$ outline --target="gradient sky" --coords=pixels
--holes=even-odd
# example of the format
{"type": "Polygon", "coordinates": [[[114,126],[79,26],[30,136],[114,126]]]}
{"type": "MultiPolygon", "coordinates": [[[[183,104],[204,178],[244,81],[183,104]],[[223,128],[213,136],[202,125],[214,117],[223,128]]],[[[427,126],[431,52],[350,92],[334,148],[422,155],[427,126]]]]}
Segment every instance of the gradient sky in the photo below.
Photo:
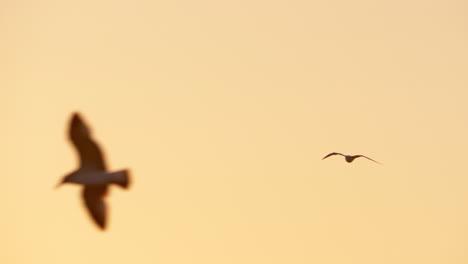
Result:
{"type": "Polygon", "coordinates": [[[3,215],[0,219],[0,263],[34,263],[249,264],[317,263],[324,264],[460,264],[468,262],[468,171],[466,160],[468,145],[468,3],[460,0],[335,1],[214,1],[204,0],[140,1],[58,1],[4,0],[0,5],[0,117],[3,123],[0,141],[3,186],[0,192],[0,203],[3,215]],[[81,111],[104,149],[111,169],[130,168],[135,182],[128,192],[113,187],[109,200],[111,212],[108,231],[102,233],[90,221],[79,198],[80,188],[72,185],[52,189],[62,176],[76,167],[78,162],[65,133],[72,111],[81,111]],[[320,159],[331,151],[367,155],[385,164],[380,166],[361,158],[349,165],[339,158],[320,159]]]}

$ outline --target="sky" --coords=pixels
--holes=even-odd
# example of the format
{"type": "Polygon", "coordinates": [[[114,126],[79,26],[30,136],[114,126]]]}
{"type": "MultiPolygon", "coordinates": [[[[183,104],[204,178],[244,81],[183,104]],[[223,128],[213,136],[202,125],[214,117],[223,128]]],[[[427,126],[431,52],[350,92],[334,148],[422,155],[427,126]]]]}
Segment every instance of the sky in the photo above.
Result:
{"type": "Polygon", "coordinates": [[[468,146],[468,74],[468,2],[459,0],[331,1],[244,1],[183,0],[163,1],[111,1],[107,0],[59,1],[4,0],[0,4],[0,96],[2,185],[0,199],[3,215],[0,219],[0,263],[54,263],[231,264],[286,263],[359,264],[392,263],[459,264],[468,262],[468,170],[465,157],[468,146]],[[93,129],[93,134],[104,150],[111,170],[130,168],[133,184],[128,191],[113,187],[107,199],[110,207],[108,229],[103,233],[92,223],[82,205],[79,186],[69,185],[54,189],[60,178],[77,167],[77,157],[65,133],[72,113],[78,110],[93,129]],[[348,165],[342,157],[320,158],[334,151],[350,154],[363,154],[382,162],[383,166],[361,158],[348,165]]]}

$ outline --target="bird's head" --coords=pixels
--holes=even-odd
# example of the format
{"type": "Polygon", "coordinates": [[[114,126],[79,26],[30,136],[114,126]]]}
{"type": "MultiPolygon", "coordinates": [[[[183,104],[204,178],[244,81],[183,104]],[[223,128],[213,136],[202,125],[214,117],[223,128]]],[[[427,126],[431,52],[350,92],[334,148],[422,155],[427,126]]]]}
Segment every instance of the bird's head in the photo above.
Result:
{"type": "Polygon", "coordinates": [[[60,182],[59,181],[55,188],[57,188],[66,183],[72,183],[73,181],[73,179],[75,174],[74,172],[69,174],[68,174],[64,176],[60,182]]]}

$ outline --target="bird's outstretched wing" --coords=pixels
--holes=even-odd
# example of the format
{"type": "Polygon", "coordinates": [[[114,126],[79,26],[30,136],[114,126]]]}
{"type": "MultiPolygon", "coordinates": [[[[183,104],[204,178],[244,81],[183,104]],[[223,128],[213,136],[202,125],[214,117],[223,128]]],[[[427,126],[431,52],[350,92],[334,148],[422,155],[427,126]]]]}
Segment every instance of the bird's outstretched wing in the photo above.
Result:
{"type": "Polygon", "coordinates": [[[80,167],[84,168],[100,170],[106,170],[106,167],[103,155],[97,143],[92,138],[90,129],[85,123],[78,113],[74,113],[71,120],[70,125],[69,136],[71,141],[77,150],[79,155],[80,163],[80,167]]]}
{"type": "Polygon", "coordinates": [[[334,152],[332,153],[331,153],[322,158],[322,160],[334,155],[337,155],[346,156],[340,153],[334,152]]]}
{"type": "Polygon", "coordinates": [[[377,162],[377,161],[370,158],[366,156],[362,155],[358,155],[355,157],[363,157],[370,160],[374,162],[383,165],[381,163],[377,162]]]}
{"type": "Polygon", "coordinates": [[[98,226],[103,230],[106,228],[106,223],[107,207],[104,199],[107,192],[107,186],[87,186],[83,188],[83,192],[82,194],[85,205],[91,217],[98,226]]]}

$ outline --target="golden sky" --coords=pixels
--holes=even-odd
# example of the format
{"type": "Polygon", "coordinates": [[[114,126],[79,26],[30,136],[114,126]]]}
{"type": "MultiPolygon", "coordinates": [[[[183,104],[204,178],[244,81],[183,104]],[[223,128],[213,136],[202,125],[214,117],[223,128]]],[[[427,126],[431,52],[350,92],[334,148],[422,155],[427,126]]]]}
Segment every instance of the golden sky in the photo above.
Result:
{"type": "Polygon", "coordinates": [[[468,146],[468,3],[460,0],[332,1],[201,0],[143,1],[60,1],[4,0],[0,5],[0,96],[0,117],[3,122],[0,153],[2,172],[0,235],[0,264],[60,263],[267,264],[395,264],[460,264],[468,262],[468,170],[465,159],[468,146]],[[131,168],[134,184],[128,192],[113,188],[108,200],[111,208],[108,231],[100,232],[90,221],[79,198],[80,188],[72,185],[52,189],[62,176],[77,167],[77,160],[65,133],[72,111],[80,111],[92,127],[112,169],[131,168]],[[367,155],[381,162],[383,166],[361,159],[349,164],[337,156],[323,161],[322,157],[331,151],[367,155]]]}

